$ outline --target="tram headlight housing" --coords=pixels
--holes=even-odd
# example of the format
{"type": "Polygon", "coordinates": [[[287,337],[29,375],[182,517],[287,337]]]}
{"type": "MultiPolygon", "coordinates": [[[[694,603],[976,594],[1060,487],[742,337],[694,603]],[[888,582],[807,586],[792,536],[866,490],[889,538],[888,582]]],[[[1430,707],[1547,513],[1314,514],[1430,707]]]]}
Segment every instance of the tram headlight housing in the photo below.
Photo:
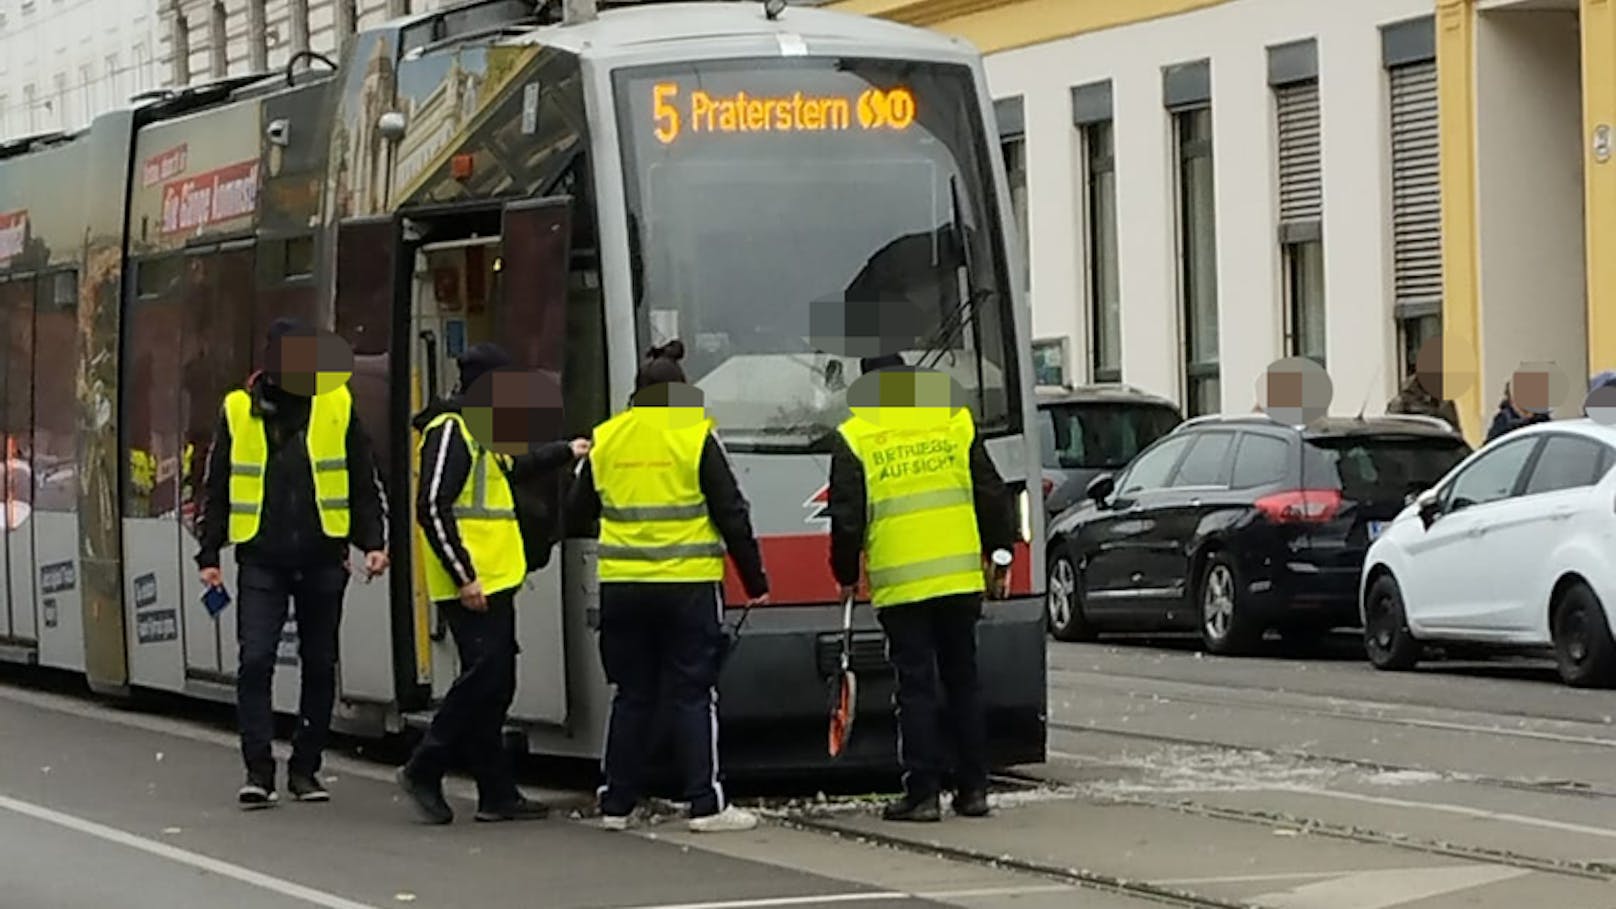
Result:
{"type": "Polygon", "coordinates": [[[1031,544],[1033,536],[1031,504],[1031,495],[1024,485],[1017,495],[1017,508],[1020,534],[1022,541],[1031,544]]]}
{"type": "Polygon", "coordinates": [[[765,0],[764,7],[767,18],[771,20],[777,19],[783,13],[787,6],[786,0],[765,0]]]}

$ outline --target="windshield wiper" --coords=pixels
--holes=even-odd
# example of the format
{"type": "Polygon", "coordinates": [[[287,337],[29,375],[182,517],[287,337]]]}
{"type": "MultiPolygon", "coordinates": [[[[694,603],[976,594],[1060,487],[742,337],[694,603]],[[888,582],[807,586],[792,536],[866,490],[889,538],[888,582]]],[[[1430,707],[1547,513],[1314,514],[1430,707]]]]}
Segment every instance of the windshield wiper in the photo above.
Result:
{"type": "MultiPolygon", "coordinates": [[[[976,328],[976,309],[979,304],[996,296],[995,291],[976,287],[971,248],[965,233],[958,188],[958,177],[950,177],[951,218],[949,231],[958,251],[956,279],[961,291],[961,302],[944,321],[935,340],[922,351],[921,368],[934,369],[967,327],[976,328]]],[[[977,358],[978,390],[982,390],[985,381],[981,359],[980,344],[978,344],[977,358]]]]}

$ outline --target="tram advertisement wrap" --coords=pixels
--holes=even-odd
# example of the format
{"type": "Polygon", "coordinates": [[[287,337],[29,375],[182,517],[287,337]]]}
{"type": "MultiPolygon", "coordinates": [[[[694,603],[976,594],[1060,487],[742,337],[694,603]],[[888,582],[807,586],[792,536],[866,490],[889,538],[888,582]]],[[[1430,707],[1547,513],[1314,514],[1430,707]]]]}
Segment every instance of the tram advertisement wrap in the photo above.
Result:
{"type": "Polygon", "coordinates": [[[261,167],[256,159],[230,165],[164,185],[162,204],[162,234],[187,232],[250,216],[256,211],[261,167]]]}
{"type": "Polygon", "coordinates": [[[4,265],[23,252],[26,246],[28,223],[28,212],[24,210],[0,214],[0,265],[4,265]]]}

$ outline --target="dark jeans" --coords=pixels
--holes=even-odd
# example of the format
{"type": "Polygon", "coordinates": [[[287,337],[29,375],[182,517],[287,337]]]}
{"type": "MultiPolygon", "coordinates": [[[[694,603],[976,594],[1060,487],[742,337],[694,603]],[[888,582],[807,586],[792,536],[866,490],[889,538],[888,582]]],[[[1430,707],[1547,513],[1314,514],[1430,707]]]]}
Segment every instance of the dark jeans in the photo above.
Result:
{"type": "Polygon", "coordinates": [[[407,770],[413,779],[437,785],[457,757],[472,774],[479,789],[479,808],[492,811],[507,806],[519,798],[510,757],[503,744],[503,730],[516,691],[518,646],[516,640],[515,589],[488,595],[486,612],[469,611],[456,600],[437,603],[445,615],[459,655],[461,671],[436,712],[427,733],[410,760],[407,770]]]}
{"type": "Polygon", "coordinates": [[[916,799],[938,794],[953,751],[955,784],[960,791],[986,790],[985,721],[978,680],[976,629],[982,610],[979,596],[951,596],[922,602],[877,608],[876,613],[887,638],[888,658],[896,673],[899,762],[903,766],[905,792],[916,799]]]}
{"type": "Polygon", "coordinates": [[[292,570],[244,563],[238,573],[239,600],[237,622],[240,667],[237,676],[237,702],[243,758],[249,774],[268,783],[274,781],[272,680],[289,602],[295,602],[301,685],[299,716],[289,768],[292,773],[311,775],[318,772],[328,737],[335,696],[339,622],[349,573],[341,563],[292,570]]]}
{"type": "Polygon", "coordinates": [[[683,795],[690,803],[692,817],[712,816],[724,808],[723,790],[718,778],[717,703],[722,601],[718,585],[671,583],[603,583],[600,587],[601,608],[599,642],[601,658],[608,681],[615,686],[603,764],[606,782],[601,798],[602,813],[615,816],[630,815],[644,793],[647,763],[652,746],[654,725],[660,710],[666,709],[683,782],[683,795]]]}

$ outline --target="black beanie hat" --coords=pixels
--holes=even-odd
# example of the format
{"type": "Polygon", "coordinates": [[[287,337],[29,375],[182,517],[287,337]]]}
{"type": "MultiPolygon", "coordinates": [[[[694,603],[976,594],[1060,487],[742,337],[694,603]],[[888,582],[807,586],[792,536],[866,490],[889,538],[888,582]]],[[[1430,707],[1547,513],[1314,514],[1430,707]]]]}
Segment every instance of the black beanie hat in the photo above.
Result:
{"type": "Polygon", "coordinates": [[[266,336],[264,364],[266,365],[265,372],[272,376],[278,376],[280,369],[280,342],[287,337],[313,337],[316,333],[313,328],[296,317],[283,316],[276,319],[269,325],[266,336]]]}
{"type": "Polygon", "coordinates": [[[509,366],[513,361],[503,348],[491,342],[485,342],[474,345],[463,352],[457,359],[460,377],[460,390],[463,394],[479,379],[486,374],[509,366]]]}
{"type": "Polygon", "coordinates": [[[901,368],[906,365],[901,355],[895,353],[871,357],[865,357],[860,360],[861,374],[868,374],[875,371],[890,368],[901,368]]]}
{"type": "Polygon", "coordinates": [[[684,345],[678,340],[673,340],[664,345],[651,348],[642,362],[636,378],[636,391],[658,385],[669,383],[688,383],[685,374],[679,363],[685,353],[684,345]]]}

